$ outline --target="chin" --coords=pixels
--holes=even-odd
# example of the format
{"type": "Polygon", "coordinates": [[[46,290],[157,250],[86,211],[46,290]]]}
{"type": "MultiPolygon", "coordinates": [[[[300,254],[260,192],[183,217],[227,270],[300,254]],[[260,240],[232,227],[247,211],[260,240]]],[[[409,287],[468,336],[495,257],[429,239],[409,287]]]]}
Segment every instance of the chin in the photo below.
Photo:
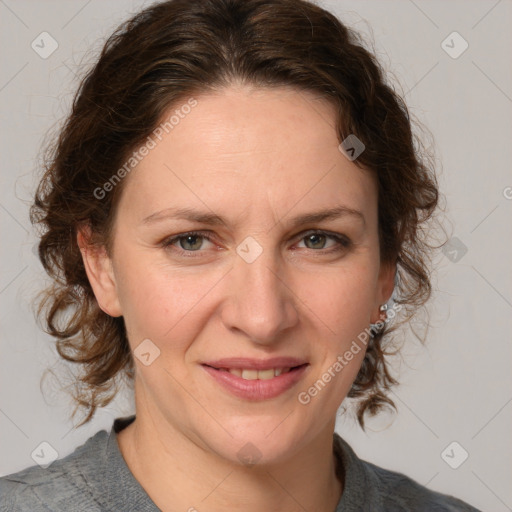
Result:
{"type": "MultiPolygon", "coordinates": [[[[288,429],[285,428],[286,414],[277,416],[267,416],[259,421],[254,416],[243,419],[238,418],[237,421],[225,424],[226,429],[232,436],[223,435],[223,440],[228,442],[218,447],[217,452],[225,458],[235,463],[245,465],[262,465],[275,464],[288,458],[292,452],[297,449],[299,439],[304,433],[290,431],[291,424],[288,429]]],[[[214,448],[216,443],[208,443],[214,448]]]]}

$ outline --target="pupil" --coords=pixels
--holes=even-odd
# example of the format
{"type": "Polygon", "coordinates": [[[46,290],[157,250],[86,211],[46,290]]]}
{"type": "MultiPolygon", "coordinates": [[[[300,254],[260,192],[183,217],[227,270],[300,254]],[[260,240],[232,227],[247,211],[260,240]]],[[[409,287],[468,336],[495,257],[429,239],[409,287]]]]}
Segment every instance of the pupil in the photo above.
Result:
{"type": "Polygon", "coordinates": [[[323,241],[324,235],[314,234],[310,235],[309,235],[308,239],[313,242],[313,245],[315,245],[319,242],[318,240],[320,239],[320,244],[323,241]],[[316,243],[315,241],[316,238],[316,243]]]}
{"type": "MultiPolygon", "coordinates": [[[[200,236],[196,235],[189,235],[184,238],[184,243],[187,244],[188,244],[191,239],[193,240],[195,239],[197,243],[198,238],[199,240],[200,238],[200,236]]],[[[195,243],[196,247],[192,247],[192,249],[197,248],[199,248],[201,244],[199,243],[200,244],[195,243]]],[[[183,244],[182,243],[182,248],[186,250],[191,250],[184,247],[183,248],[183,244]]],[[[190,245],[194,246],[194,242],[190,245]]]]}

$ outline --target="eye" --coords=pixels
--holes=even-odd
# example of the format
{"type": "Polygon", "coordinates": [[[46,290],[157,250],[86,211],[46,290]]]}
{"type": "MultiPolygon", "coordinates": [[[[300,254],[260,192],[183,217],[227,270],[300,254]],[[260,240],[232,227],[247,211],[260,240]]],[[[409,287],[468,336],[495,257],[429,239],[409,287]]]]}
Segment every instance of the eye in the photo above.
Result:
{"type": "Polygon", "coordinates": [[[162,246],[165,248],[173,248],[183,255],[189,255],[186,253],[200,252],[205,239],[211,243],[210,235],[204,232],[195,231],[195,232],[184,233],[167,239],[162,242],[162,246]],[[178,247],[175,247],[177,243],[178,247]]]}
{"type": "Polygon", "coordinates": [[[350,247],[351,242],[345,235],[335,234],[316,230],[318,231],[310,231],[301,237],[301,244],[303,240],[307,249],[311,249],[317,251],[323,250],[328,252],[344,250],[350,247]],[[325,247],[326,241],[330,239],[334,241],[334,247],[325,247]]]}

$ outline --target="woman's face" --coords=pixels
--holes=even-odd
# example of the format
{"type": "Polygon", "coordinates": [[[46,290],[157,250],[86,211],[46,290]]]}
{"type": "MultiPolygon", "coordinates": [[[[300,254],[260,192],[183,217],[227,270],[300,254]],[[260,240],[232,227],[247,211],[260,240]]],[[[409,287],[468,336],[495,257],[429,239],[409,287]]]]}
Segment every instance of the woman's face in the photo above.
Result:
{"type": "Polygon", "coordinates": [[[153,422],[163,433],[167,427],[200,446],[227,459],[238,461],[246,449],[263,461],[276,462],[322,434],[332,436],[337,409],[349,391],[364,358],[364,344],[338,371],[332,370],[363,330],[379,318],[378,306],[388,300],[393,288],[394,269],[379,264],[376,179],[344,156],[338,148],[333,107],[309,94],[286,88],[264,90],[232,86],[214,95],[196,96],[197,104],[191,109],[174,106],[165,118],[180,110],[181,116],[155,145],[128,176],[116,213],[112,260],[103,260],[104,273],[88,273],[100,305],[112,315],[123,315],[136,365],[137,420],[153,422]],[[339,214],[310,220],[299,218],[337,208],[339,214]],[[268,367],[280,369],[303,364],[301,368],[276,376],[268,367]],[[332,378],[323,380],[316,393],[307,391],[330,370],[332,378]],[[295,358],[291,361],[267,362],[270,358],[295,358]],[[267,371],[255,373],[258,361],[267,371]],[[212,368],[234,367],[232,373],[212,368]],[[192,231],[194,236],[172,239],[192,231]],[[224,358],[245,359],[220,362],[224,358]]]}

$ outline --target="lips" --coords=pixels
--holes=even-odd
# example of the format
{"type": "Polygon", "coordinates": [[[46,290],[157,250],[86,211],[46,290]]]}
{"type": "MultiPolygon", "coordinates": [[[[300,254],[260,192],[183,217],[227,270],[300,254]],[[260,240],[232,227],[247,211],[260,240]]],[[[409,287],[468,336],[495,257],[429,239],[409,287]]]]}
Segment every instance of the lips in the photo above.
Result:
{"type": "Polygon", "coordinates": [[[303,359],[288,357],[279,357],[263,360],[244,358],[230,358],[202,363],[204,370],[218,383],[226,390],[237,397],[254,401],[274,398],[293,387],[303,376],[310,365],[303,359]]]}

